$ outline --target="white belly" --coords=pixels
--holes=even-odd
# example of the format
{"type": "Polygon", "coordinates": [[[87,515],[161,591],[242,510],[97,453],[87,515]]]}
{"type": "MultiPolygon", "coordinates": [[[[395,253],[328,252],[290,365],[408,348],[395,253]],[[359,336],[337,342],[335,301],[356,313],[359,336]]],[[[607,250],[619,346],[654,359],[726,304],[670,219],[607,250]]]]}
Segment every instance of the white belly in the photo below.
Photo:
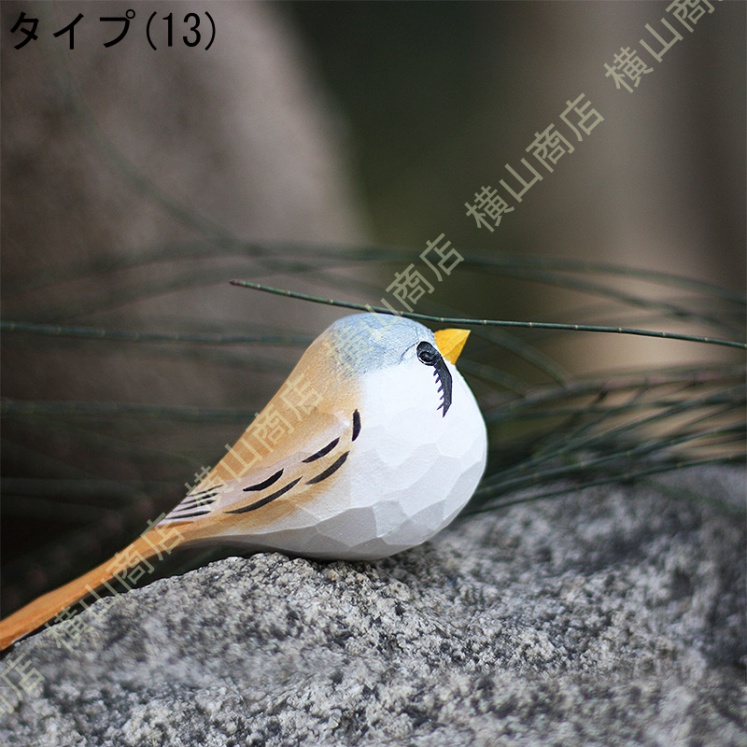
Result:
{"type": "Polygon", "coordinates": [[[275,549],[309,557],[344,559],[374,559],[388,556],[424,542],[453,520],[472,495],[485,469],[487,442],[484,421],[470,389],[455,368],[451,367],[453,379],[453,401],[445,417],[437,407],[433,386],[410,387],[407,401],[397,395],[397,387],[403,385],[401,370],[393,380],[391,368],[369,377],[360,407],[361,430],[344,467],[330,484],[328,492],[242,540],[243,545],[255,550],[275,549]]]}

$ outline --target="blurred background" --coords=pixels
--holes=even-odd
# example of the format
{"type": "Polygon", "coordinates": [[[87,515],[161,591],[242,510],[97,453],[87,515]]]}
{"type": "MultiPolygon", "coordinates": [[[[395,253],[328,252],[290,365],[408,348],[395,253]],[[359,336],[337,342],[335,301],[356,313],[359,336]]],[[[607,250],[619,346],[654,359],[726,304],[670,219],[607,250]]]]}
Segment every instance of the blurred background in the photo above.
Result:
{"type": "MultiPolygon", "coordinates": [[[[263,295],[227,285],[232,276],[378,306],[393,278],[442,233],[466,259],[414,309],[471,317],[617,324],[714,335],[742,339],[745,271],[745,3],[733,3],[590,2],[178,2],[2,2],[2,450],[2,615],[113,553],[145,528],[145,523],[178,502],[200,468],[214,464],[281,383],[301,349],[341,311],[263,295]],[[482,187],[508,180],[506,163],[518,171],[533,139],[553,124],[575,146],[535,185],[492,232],[464,213],[482,187]],[[604,74],[625,47],[645,60],[648,70],[630,93],[604,74]],[[602,118],[580,142],[560,116],[580,95],[602,118]],[[188,47],[193,12],[207,31],[206,10],[215,22],[215,42],[188,47]],[[641,45],[660,46],[645,25],[671,40],[664,16],[681,37],[658,62],[641,45]],[[144,29],[154,11],[160,48],[151,50],[144,29]],[[123,40],[105,48],[123,29],[128,10],[136,13],[123,40]],[[53,36],[80,15],[71,51],[69,32],[53,36]],[[175,30],[173,48],[163,41],[169,13],[175,30]],[[699,287],[665,279],[671,274],[695,279],[699,287]],[[36,38],[22,45],[34,17],[36,38]],[[606,272],[602,262],[631,269],[606,272]],[[709,297],[706,283],[725,289],[709,297]]],[[[484,407],[501,402],[502,391],[631,366],[654,373],[672,365],[728,365],[738,358],[721,348],[627,337],[568,333],[554,336],[476,337],[464,367],[484,407]]]]}

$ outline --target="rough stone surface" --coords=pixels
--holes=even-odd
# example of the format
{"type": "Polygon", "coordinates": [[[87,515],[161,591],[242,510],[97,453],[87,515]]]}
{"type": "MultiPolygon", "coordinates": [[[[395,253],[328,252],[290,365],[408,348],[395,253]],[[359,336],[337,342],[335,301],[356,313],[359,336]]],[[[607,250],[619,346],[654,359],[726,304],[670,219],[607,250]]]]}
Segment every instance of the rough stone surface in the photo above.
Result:
{"type": "Polygon", "coordinates": [[[36,695],[2,690],[16,710],[0,719],[0,744],[30,746],[273,745],[600,745],[747,745],[745,678],[745,514],[729,514],[702,500],[703,493],[744,506],[745,471],[724,469],[680,475],[665,493],[646,486],[593,489],[464,519],[424,546],[376,563],[321,563],[270,554],[233,557],[118,597],[97,618],[89,612],[18,644],[1,665],[21,661],[44,677],[36,695]],[[55,644],[62,633],[75,642],[71,651],[55,644]],[[694,501],[683,485],[701,495],[694,501]]]}

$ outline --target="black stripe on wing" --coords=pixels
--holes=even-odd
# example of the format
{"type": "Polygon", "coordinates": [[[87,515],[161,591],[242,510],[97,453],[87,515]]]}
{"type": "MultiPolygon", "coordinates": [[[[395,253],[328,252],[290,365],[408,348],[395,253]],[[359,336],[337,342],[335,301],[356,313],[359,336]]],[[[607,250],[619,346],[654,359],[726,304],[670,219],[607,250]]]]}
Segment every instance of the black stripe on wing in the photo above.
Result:
{"type": "Polygon", "coordinates": [[[339,442],[339,438],[335,438],[335,439],[314,454],[310,456],[303,460],[304,463],[309,463],[318,459],[324,456],[330,452],[339,442]]]}
{"type": "Polygon", "coordinates": [[[178,520],[195,518],[199,517],[204,516],[210,513],[210,509],[203,510],[199,510],[186,513],[173,513],[169,514],[166,518],[172,520],[178,520]]]}
{"type": "Polygon", "coordinates": [[[258,509],[283,495],[289,491],[299,482],[301,478],[297,478],[276,492],[260,500],[253,503],[248,506],[226,512],[226,513],[237,514],[243,513],[258,509]]]}
{"type": "Polygon", "coordinates": [[[341,467],[346,460],[349,454],[349,450],[343,454],[329,467],[315,477],[307,481],[307,484],[317,484],[330,476],[341,467]]]}
{"type": "Polygon", "coordinates": [[[171,520],[196,518],[210,513],[213,505],[216,502],[220,488],[220,485],[209,489],[190,494],[168,514],[165,518],[171,520]]]}
{"type": "Polygon", "coordinates": [[[259,491],[269,487],[279,480],[282,475],[284,470],[282,468],[278,471],[265,480],[259,483],[243,488],[243,491],[247,492],[250,491],[259,491]]]}

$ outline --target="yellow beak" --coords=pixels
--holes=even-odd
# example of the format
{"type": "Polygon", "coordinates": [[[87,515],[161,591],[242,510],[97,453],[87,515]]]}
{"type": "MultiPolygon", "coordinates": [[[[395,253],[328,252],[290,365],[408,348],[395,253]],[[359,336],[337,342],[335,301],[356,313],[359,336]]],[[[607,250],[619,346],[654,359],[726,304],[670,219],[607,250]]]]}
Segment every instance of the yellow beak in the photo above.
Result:
{"type": "Polygon", "coordinates": [[[455,365],[463,348],[470,333],[470,330],[452,329],[445,329],[435,332],[435,338],[436,344],[443,357],[455,365]]]}

